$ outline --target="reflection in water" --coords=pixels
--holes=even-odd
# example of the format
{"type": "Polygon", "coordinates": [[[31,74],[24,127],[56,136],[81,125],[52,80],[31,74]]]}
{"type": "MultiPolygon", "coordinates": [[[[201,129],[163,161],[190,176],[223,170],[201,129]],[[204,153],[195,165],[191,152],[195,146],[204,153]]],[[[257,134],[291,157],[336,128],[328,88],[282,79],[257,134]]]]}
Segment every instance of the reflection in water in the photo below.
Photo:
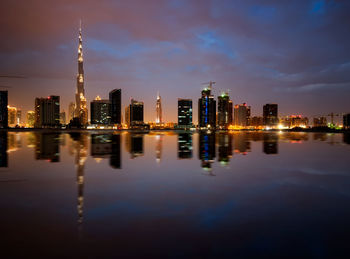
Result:
{"type": "Polygon", "coordinates": [[[321,141],[326,141],[327,139],[327,134],[325,133],[314,133],[313,136],[313,140],[318,141],[316,140],[321,141]]]}
{"type": "Polygon", "coordinates": [[[278,143],[279,135],[277,134],[270,133],[266,133],[265,135],[264,133],[263,151],[266,154],[278,154],[278,143]]]}
{"type": "Polygon", "coordinates": [[[287,140],[291,142],[292,143],[301,143],[305,141],[308,141],[309,137],[309,134],[301,132],[284,132],[280,137],[281,140],[287,140]]]}
{"type": "Polygon", "coordinates": [[[343,142],[350,145],[350,133],[344,133],[343,136],[343,142]]]}
{"type": "Polygon", "coordinates": [[[144,155],[143,146],[143,142],[144,134],[140,134],[128,133],[126,136],[125,142],[126,148],[131,155],[131,157],[132,159],[144,155]]]}
{"type": "Polygon", "coordinates": [[[155,136],[156,142],[156,162],[159,163],[160,163],[161,159],[162,148],[162,144],[163,136],[161,135],[157,135],[155,136]]]}
{"type": "Polygon", "coordinates": [[[251,150],[251,144],[248,137],[250,136],[247,134],[243,134],[239,133],[233,135],[234,141],[234,150],[236,153],[240,153],[246,155],[248,151],[249,153],[251,150]]]}
{"type": "Polygon", "coordinates": [[[215,133],[205,133],[201,132],[199,135],[199,159],[202,161],[201,166],[204,169],[209,171],[213,170],[211,165],[215,160],[215,133]]]}
{"type": "Polygon", "coordinates": [[[109,156],[112,152],[112,148],[111,137],[113,135],[107,134],[92,134],[91,137],[91,156],[98,160],[100,157],[100,159],[104,158],[108,158],[109,156]]]}
{"type": "Polygon", "coordinates": [[[38,160],[47,160],[51,162],[59,162],[60,158],[60,152],[59,147],[60,137],[58,133],[36,133],[35,136],[35,158],[38,160]]]}
{"type": "Polygon", "coordinates": [[[77,175],[78,195],[77,207],[78,213],[78,223],[82,223],[83,221],[83,216],[84,194],[84,167],[88,152],[88,134],[82,133],[70,133],[70,135],[73,141],[72,145],[74,149],[72,150],[75,155],[75,162],[77,175]]]}
{"type": "Polygon", "coordinates": [[[7,131],[0,131],[0,167],[8,167],[8,157],[7,153],[8,143],[8,135],[7,131]]]}
{"type": "Polygon", "coordinates": [[[230,134],[226,133],[219,133],[218,136],[218,160],[221,164],[226,166],[227,165],[229,164],[230,158],[232,158],[232,137],[230,134]]]}
{"type": "Polygon", "coordinates": [[[121,135],[119,134],[113,134],[111,137],[112,148],[111,152],[110,161],[110,166],[115,169],[121,169],[121,135]]]}
{"type": "Polygon", "coordinates": [[[192,134],[190,133],[179,133],[178,136],[178,158],[181,159],[187,159],[192,158],[192,134]]]}

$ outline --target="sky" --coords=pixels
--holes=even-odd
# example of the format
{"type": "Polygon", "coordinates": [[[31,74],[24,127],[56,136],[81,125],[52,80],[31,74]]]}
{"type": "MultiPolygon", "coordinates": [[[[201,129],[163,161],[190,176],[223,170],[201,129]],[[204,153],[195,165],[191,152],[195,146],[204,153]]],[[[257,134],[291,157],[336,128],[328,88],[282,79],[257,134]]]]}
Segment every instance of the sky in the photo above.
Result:
{"type": "Polygon", "coordinates": [[[215,97],[227,90],[234,104],[246,103],[252,107],[252,115],[262,116],[262,108],[265,103],[279,103],[279,115],[301,114],[310,117],[326,115],[331,112],[340,113],[350,112],[350,1],[343,0],[294,0],[231,0],[149,0],[145,1],[73,0],[48,1],[24,0],[2,0],[0,12],[0,87],[9,91],[9,104],[20,108],[24,113],[28,110],[33,110],[35,97],[61,96],[61,110],[68,111],[68,104],[73,101],[76,88],[77,58],[79,19],[82,25],[86,97],[89,102],[99,95],[103,98],[108,98],[108,92],[121,87],[123,107],[130,103],[131,98],[145,102],[145,121],[154,121],[157,90],[162,97],[163,117],[166,122],[177,122],[177,98],[193,98],[193,119],[197,122],[197,103],[205,82],[216,81],[213,91],[215,97]],[[22,78],[7,78],[8,75],[22,78]]]}

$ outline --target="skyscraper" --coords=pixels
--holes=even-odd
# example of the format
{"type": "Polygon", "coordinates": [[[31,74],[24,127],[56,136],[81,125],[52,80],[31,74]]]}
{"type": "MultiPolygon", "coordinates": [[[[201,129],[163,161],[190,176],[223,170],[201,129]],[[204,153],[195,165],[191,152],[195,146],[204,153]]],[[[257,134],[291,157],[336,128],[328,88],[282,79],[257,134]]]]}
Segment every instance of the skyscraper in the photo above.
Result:
{"type": "Polygon", "coordinates": [[[74,118],[75,110],[75,104],[74,102],[70,102],[69,104],[68,111],[68,122],[69,122],[74,118]]]}
{"type": "Polygon", "coordinates": [[[129,117],[125,120],[129,122],[128,126],[131,127],[143,126],[144,124],[144,106],[143,102],[140,102],[133,99],[131,99],[131,103],[126,111],[126,116],[128,116],[129,117]]]}
{"type": "Polygon", "coordinates": [[[86,102],[84,86],[84,78],[83,59],[82,38],[82,34],[81,25],[80,23],[79,34],[78,56],[78,66],[77,83],[77,87],[75,97],[76,101],[75,110],[74,116],[79,118],[80,122],[82,125],[86,125],[88,121],[88,115],[86,102]]]}
{"type": "Polygon", "coordinates": [[[0,128],[8,128],[8,91],[0,91],[0,128]]]}
{"type": "Polygon", "coordinates": [[[50,96],[46,98],[36,98],[35,101],[35,127],[41,128],[44,127],[44,128],[57,127],[60,125],[60,97],[58,96],[50,96]]]}
{"type": "Polygon", "coordinates": [[[161,124],[162,122],[162,111],[161,100],[161,96],[159,95],[159,91],[157,94],[156,109],[156,122],[157,124],[161,124]]]}
{"type": "Polygon", "coordinates": [[[179,97],[178,102],[178,127],[184,128],[193,126],[192,125],[192,100],[190,99],[180,99],[179,97]]]}
{"type": "Polygon", "coordinates": [[[16,121],[17,115],[17,109],[16,107],[12,107],[8,106],[8,126],[11,127],[15,127],[17,124],[17,119],[16,121]]]}
{"type": "Polygon", "coordinates": [[[263,106],[263,122],[264,126],[273,127],[277,126],[278,122],[278,105],[276,104],[267,104],[263,106]]]}
{"type": "Polygon", "coordinates": [[[218,126],[222,128],[227,128],[231,123],[232,125],[232,114],[233,104],[229,97],[227,93],[223,93],[222,95],[218,97],[218,126]]]}
{"type": "Polygon", "coordinates": [[[34,127],[35,119],[35,112],[33,111],[27,111],[26,120],[27,118],[27,125],[25,126],[30,127],[34,127]]]}
{"type": "Polygon", "coordinates": [[[111,119],[110,112],[110,106],[111,108],[110,101],[108,100],[101,100],[98,95],[96,98],[96,99],[91,102],[90,112],[91,116],[91,124],[99,124],[106,125],[110,124],[111,119]]]}
{"type": "Polygon", "coordinates": [[[109,94],[110,108],[111,124],[121,124],[121,89],[113,89],[109,94]]]}
{"type": "Polygon", "coordinates": [[[198,101],[198,123],[199,127],[208,127],[215,128],[216,124],[216,102],[213,95],[211,95],[212,82],[211,81],[209,87],[202,90],[202,96],[198,101]]]}
{"type": "Polygon", "coordinates": [[[234,108],[234,125],[240,127],[245,127],[249,125],[250,115],[250,106],[247,106],[246,103],[241,104],[243,105],[235,105],[234,108]]]}

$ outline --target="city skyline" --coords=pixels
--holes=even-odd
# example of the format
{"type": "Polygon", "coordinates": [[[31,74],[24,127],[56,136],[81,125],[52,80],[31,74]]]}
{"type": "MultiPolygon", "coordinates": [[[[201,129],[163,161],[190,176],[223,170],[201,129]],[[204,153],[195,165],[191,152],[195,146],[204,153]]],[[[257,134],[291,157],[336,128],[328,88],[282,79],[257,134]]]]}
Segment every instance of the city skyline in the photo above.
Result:
{"type": "MultiPolygon", "coordinates": [[[[346,33],[348,21],[345,17],[349,3],[342,2],[308,1],[290,4],[288,8],[275,2],[248,5],[234,1],[214,5],[212,1],[203,1],[200,6],[194,2],[152,1],[146,3],[138,2],[110,5],[107,1],[100,4],[76,2],[70,5],[64,2],[47,5],[40,1],[32,1],[28,7],[25,1],[22,9],[18,9],[13,3],[5,1],[0,25],[5,37],[0,44],[0,53],[5,61],[0,65],[1,85],[9,87],[9,105],[17,107],[24,113],[34,108],[34,98],[42,96],[57,95],[61,97],[61,110],[68,111],[68,104],[73,101],[76,76],[76,34],[80,18],[83,22],[85,85],[88,104],[98,95],[107,100],[109,91],[113,89],[123,89],[122,108],[133,98],[145,102],[145,121],[153,121],[155,116],[154,107],[154,97],[159,90],[162,94],[163,121],[177,121],[177,98],[197,100],[202,89],[201,83],[211,80],[218,82],[213,91],[215,98],[227,89],[234,104],[246,103],[252,107],[251,114],[261,116],[263,104],[278,103],[280,115],[301,114],[311,118],[315,116],[348,112],[347,95],[349,88],[349,39],[346,33]],[[57,17],[65,12],[65,20],[56,24],[57,17]],[[294,16],[299,18],[296,23],[290,24],[287,19],[294,16]],[[173,19],[163,24],[154,21],[165,21],[169,15],[173,19]],[[6,78],[9,74],[25,78],[6,78]],[[19,13],[15,16],[9,15],[15,10],[19,13]],[[64,7],[69,5],[72,9],[68,11],[64,7]],[[145,29],[139,30],[141,22],[145,29]],[[28,22],[28,15],[34,17],[28,22]],[[196,20],[189,19],[192,14],[196,20]],[[271,36],[266,30],[271,30],[271,36]]],[[[193,114],[198,114],[197,105],[193,105],[193,114]]],[[[197,124],[197,115],[192,120],[197,124]]]]}

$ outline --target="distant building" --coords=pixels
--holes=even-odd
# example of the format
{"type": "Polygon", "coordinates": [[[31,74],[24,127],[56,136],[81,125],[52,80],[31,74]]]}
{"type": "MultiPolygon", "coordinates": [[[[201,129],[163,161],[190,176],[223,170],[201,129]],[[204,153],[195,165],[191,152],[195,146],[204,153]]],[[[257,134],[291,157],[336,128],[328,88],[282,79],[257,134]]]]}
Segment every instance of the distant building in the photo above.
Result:
{"type": "Polygon", "coordinates": [[[51,97],[43,98],[36,98],[35,101],[35,127],[40,128],[44,128],[59,127],[60,125],[60,97],[58,96],[49,96],[51,97]]]}
{"type": "Polygon", "coordinates": [[[179,97],[178,102],[178,127],[182,128],[191,127],[192,125],[192,100],[190,99],[180,99],[179,97]]]}
{"type": "Polygon", "coordinates": [[[121,89],[114,89],[109,93],[110,111],[110,118],[111,116],[110,123],[113,124],[121,124],[121,89]]]}
{"type": "Polygon", "coordinates": [[[263,117],[262,117],[255,116],[251,118],[250,126],[257,128],[261,128],[263,125],[263,117]]]}
{"type": "Polygon", "coordinates": [[[91,113],[91,124],[102,125],[106,125],[110,124],[111,120],[111,118],[110,113],[111,115],[110,108],[111,110],[110,100],[101,100],[98,95],[95,100],[92,101],[90,105],[92,106],[90,107],[91,113]]]}
{"type": "Polygon", "coordinates": [[[34,127],[35,121],[35,112],[33,111],[27,111],[26,119],[27,123],[27,127],[31,127],[30,128],[34,127]]]}
{"type": "Polygon", "coordinates": [[[12,107],[8,106],[8,126],[11,127],[15,127],[17,124],[17,109],[16,107],[12,107]]]}
{"type": "Polygon", "coordinates": [[[277,126],[279,121],[278,118],[278,105],[276,104],[267,104],[263,106],[263,122],[264,126],[272,127],[276,127],[277,126]]]}
{"type": "Polygon", "coordinates": [[[208,127],[215,128],[216,124],[216,102],[213,95],[211,95],[211,86],[208,88],[206,88],[201,92],[202,96],[198,101],[198,123],[199,127],[208,127]]]}
{"type": "Polygon", "coordinates": [[[300,127],[304,128],[308,127],[309,121],[307,117],[303,117],[302,115],[293,115],[289,116],[281,118],[280,123],[283,127],[287,128],[291,128],[300,127]]]}
{"type": "Polygon", "coordinates": [[[69,104],[68,111],[68,119],[69,123],[74,117],[75,109],[75,104],[76,103],[72,102],[69,104]]]}
{"type": "Polygon", "coordinates": [[[233,104],[229,97],[227,93],[223,93],[222,95],[218,97],[218,117],[217,115],[218,122],[218,126],[223,128],[227,128],[228,126],[232,124],[233,104]]]}
{"type": "Polygon", "coordinates": [[[234,108],[234,125],[240,127],[245,127],[249,126],[250,116],[251,110],[250,106],[247,106],[246,103],[241,104],[243,105],[235,105],[234,108]]]}
{"type": "Polygon", "coordinates": [[[143,102],[140,102],[133,99],[131,99],[131,104],[126,108],[126,112],[125,117],[126,115],[126,121],[129,128],[144,126],[144,106],[143,102]]]}
{"type": "Polygon", "coordinates": [[[22,111],[19,109],[17,109],[16,118],[16,125],[19,125],[20,126],[22,122],[22,111]]]}
{"type": "Polygon", "coordinates": [[[327,127],[327,118],[325,117],[316,117],[318,118],[313,118],[313,127],[327,127]]]}
{"type": "Polygon", "coordinates": [[[65,111],[64,111],[60,113],[60,124],[65,125],[66,125],[66,115],[65,111]]]}
{"type": "Polygon", "coordinates": [[[158,92],[157,96],[156,105],[156,122],[157,124],[161,124],[163,122],[162,119],[162,112],[161,97],[158,92]]]}
{"type": "Polygon", "coordinates": [[[8,128],[8,91],[0,91],[0,128],[8,128]]]}
{"type": "Polygon", "coordinates": [[[349,130],[350,128],[350,113],[343,115],[343,125],[344,129],[345,129],[349,130]]]}

